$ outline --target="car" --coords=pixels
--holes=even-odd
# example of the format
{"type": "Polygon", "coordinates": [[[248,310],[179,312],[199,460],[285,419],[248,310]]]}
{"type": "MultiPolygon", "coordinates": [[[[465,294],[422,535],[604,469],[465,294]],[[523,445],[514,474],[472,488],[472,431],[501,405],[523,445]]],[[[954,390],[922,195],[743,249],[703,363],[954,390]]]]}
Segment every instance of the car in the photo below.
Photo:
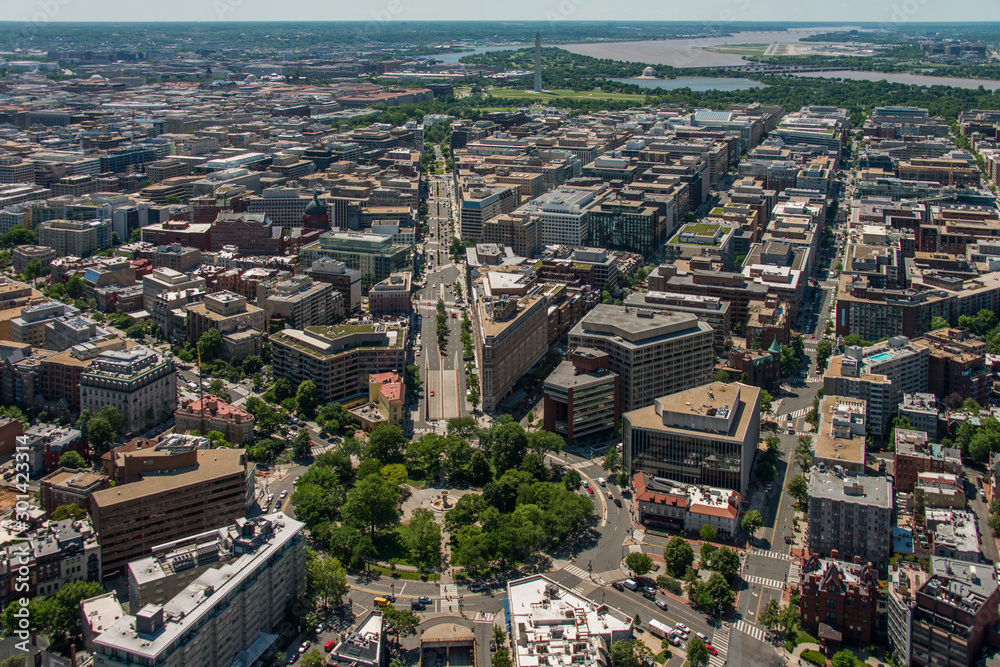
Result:
{"type": "Polygon", "coordinates": [[[311,645],[312,644],[308,641],[304,641],[300,647],[299,646],[298,652],[299,654],[303,654],[308,650],[311,645]]]}
{"type": "Polygon", "coordinates": [[[675,626],[677,630],[684,634],[688,634],[690,632],[690,628],[684,624],[679,622],[678,621],[675,626]]]}
{"type": "Polygon", "coordinates": [[[714,655],[718,655],[718,652],[716,648],[709,643],[706,643],[706,649],[708,650],[710,654],[714,655]]]}
{"type": "Polygon", "coordinates": [[[423,604],[430,604],[432,603],[432,599],[430,597],[426,596],[420,596],[419,598],[418,596],[418,601],[423,604]]]}
{"type": "Polygon", "coordinates": [[[588,486],[587,489],[588,493],[592,495],[594,494],[594,491],[592,487],[588,486]]]}
{"type": "Polygon", "coordinates": [[[294,478],[292,482],[293,486],[296,486],[298,478],[294,478]]]}
{"type": "Polygon", "coordinates": [[[274,498],[274,494],[273,493],[269,493],[267,497],[267,501],[268,503],[272,502],[274,498]]]}
{"type": "Polygon", "coordinates": [[[411,610],[416,611],[423,611],[427,608],[425,605],[417,601],[411,601],[410,606],[411,604],[411,610]]]}
{"type": "Polygon", "coordinates": [[[431,306],[432,305],[430,301],[428,301],[427,304],[429,306],[431,306]]]}
{"type": "Polygon", "coordinates": [[[661,599],[656,599],[655,604],[662,610],[667,610],[667,602],[661,599]]]}
{"type": "Polygon", "coordinates": [[[812,339],[815,339],[815,333],[812,333],[811,336],[812,339]]]}
{"type": "Polygon", "coordinates": [[[613,495],[612,492],[608,491],[607,494],[608,499],[613,499],[613,495]]]}
{"type": "Polygon", "coordinates": [[[613,582],[612,583],[612,587],[616,590],[620,591],[624,591],[624,586],[621,582],[617,581],[613,582]]]}
{"type": "Polygon", "coordinates": [[[622,507],[622,503],[620,499],[616,498],[614,499],[614,503],[617,507],[621,508],[622,507]]]}
{"type": "Polygon", "coordinates": [[[642,594],[644,598],[655,601],[656,597],[655,593],[653,593],[644,590],[642,594]]]}
{"type": "Polygon", "coordinates": [[[292,664],[296,662],[299,656],[299,654],[298,653],[294,653],[287,659],[286,664],[292,664]]]}
{"type": "Polygon", "coordinates": [[[284,499],[287,495],[288,494],[287,490],[283,490],[279,496],[279,499],[284,499]]]}
{"type": "Polygon", "coordinates": [[[790,544],[792,543],[792,539],[791,536],[786,535],[784,539],[786,544],[790,544]]]}
{"type": "Polygon", "coordinates": [[[336,644],[338,640],[331,640],[325,644],[324,649],[326,652],[330,652],[336,644]]]}
{"type": "Polygon", "coordinates": [[[765,490],[766,494],[771,492],[773,488],[773,484],[769,482],[766,485],[765,490]]]}
{"type": "Polygon", "coordinates": [[[709,641],[707,635],[701,632],[696,632],[695,635],[698,638],[707,643],[709,641]]]}
{"type": "Polygon", "coordinates": [[[656,587],[646,585],[642,588],[643,592],[650,593],[654,593],[654,595],[657,591],[656,587]]]}
{"type": "Polygon", "coordinates": [[[395,603],[397,600],[395,596],[390,594],[386,594],[381,597],[383,597],[391,603],[395,603]]]}
{"type": "Polygon", "coordinates": [[[821,369],[817,369],[815,373],[817,375],[822,375],[822,371],[821,369]]]}
{"type": "Polygon", "coordinates": [[[431,397],[435,396],[435,392],[432,388],[429,393],[431,397]]]}
{"type": "Polygon", "coordinates": [[[481,592],[485,591],[485,585],[478,583],[474,583],[470,585],[469,590],[472,592],[481,592]]]}
{"type": "Polygon", "coordinates": [[[496,650],[496,642],[493,640],[491,640],[490,643],[490,650],[491,652],[495,652],[496,650]]]}

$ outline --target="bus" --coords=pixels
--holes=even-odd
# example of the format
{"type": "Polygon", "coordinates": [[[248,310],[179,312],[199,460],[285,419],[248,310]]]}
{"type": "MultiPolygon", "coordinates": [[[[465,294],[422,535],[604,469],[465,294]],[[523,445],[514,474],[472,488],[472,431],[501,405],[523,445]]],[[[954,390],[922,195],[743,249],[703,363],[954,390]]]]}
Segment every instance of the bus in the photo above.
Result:
{"type": "Polygon", "coordinates": [[[649,621],[649,630],[653,635],[662,639],[668,639],[673,630],[673,628],[657,620],[654,619],[649,621]]]}

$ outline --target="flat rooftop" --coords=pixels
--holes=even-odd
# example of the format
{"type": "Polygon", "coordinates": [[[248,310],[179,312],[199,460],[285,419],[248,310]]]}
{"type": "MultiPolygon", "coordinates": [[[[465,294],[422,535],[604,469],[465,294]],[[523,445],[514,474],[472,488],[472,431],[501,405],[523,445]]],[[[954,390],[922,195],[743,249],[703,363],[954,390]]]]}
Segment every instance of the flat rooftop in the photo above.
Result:
{"type": "Polygon", "coordinates": [[[578,335],[604,335],[608,337],[620,337],[622,344],[630,343],[634,344],[649,343],[656,339],[689,333],[701,329],[712,331],[710,326],[700,322],[695,315],[688,313],[642,309],[606,304],[599,304],[582,319],[574,328],[572,333],[578,335]]]}

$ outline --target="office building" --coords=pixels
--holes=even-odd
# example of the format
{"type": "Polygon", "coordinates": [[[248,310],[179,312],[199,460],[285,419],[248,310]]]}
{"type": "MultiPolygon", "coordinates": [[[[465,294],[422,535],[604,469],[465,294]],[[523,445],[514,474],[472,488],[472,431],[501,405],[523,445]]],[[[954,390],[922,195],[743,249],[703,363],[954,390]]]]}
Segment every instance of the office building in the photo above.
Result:
{"type": "Polygon", "coordinates": [[[192,534],[213,529],[245,516],[254,500],[254,465],[247,462],[243,449],[198,449],[203,438],[186,438],[177,434],[151,447],[125,453],[122,458],[122,469],[116,473],[118,486],[93,493],[90,511],[101,547],[104,575],[121,570],[132,560],[145,556],[151,548],[192,534]]]}
{"type": "Polygon", "coordinates": [[[824,378],[824,394],[862,399],[866,401],[868,426],[873,434],[883,436],[888,430],[905,393],[926,392],[928,380],[928,347],[913,345],[906,337],[896,336],[885,342],[866,347],[848,346],[844,355],[831,357],[824,378]]]}
{"type": "Polygon", "coordinates": [[[459,221],[462,239],[477,243],[484,242],[483,231],[486,222],[502,214],[514,211],[520,200],[520,186],[515,184],[502,184],[496,183],[488,185],[484,183],[472,182],[467,185],[463,183],[460,188],[459,221]]]}
{"type": "Polygon", "coordinates": [[[407,314],[412,311],[411,272],[402,272],[393,274],[370,288],[368,296],[369,312],[373,317],[386,315],[407,314]]]}
{"type": "MultiPolygon", "coordinates": [[[[918,533],[917,539],[921,540],[920,547],[929,549],[933,555],[972,563],[980,563],[982,558],[982,539],[978,530],[978,519],[974,512],[964,510],[964,502],[960,508],[941,506],[937,507],[927,506],[925,510],[925,521],[923,534],[918,533]]],[[[925,472],[918,482],[915,493],[922,490],[921,496],[924,501],[945,497],[943,480],[935,480],[936,489],[925,477],[930,474],[925,472]]]]}
{"type": "Polygon", "coordinates": [[[35,259],[39,260],[40,266],[44,274],[44,270],[59,254],[52,248],[40,245],[22,245],[14,248],[12,252],[12,261],[15,272],[19,273],[23,273],[28,264],[35,259]]]}
{"type": "Polygon", "coordinates": [[[201,250],[176,243],[168,245],[158,246],[152,252],[153,268],[168,268],[180,272],[186,272],[200,264],[201,260],[201,250]]]}
{"type": "Polygon", "coordinates": [[[918,667],[970,667],[976,663],[989,641],[994,626],[998,620],[998,587],[994,570],[986,564],[962,562],[936,556],[931,558],[931,575],[916,592],[916,605],[913,610],[911,632],[911,659],[909,664],[918,667]]]}
{"type": "Polygon", "coordinates": [[[840,465],[844,470],[858,474],[864,474],[866,462],[866,404],[864,400],[854,399],[836,396],[823,396],[819,406],[819,424],[813,443],[813,460],[815,464],[823,464],[830,468],[840,465]]]}
{"type": "Polygon", "coordinates": [[[899,416],[908,418],[913,430],[927,432],[932,440],[938,439],[939,421],[938,417],[937,398],[933,393],[904,393],[902,403],[899,407],[899,416]]]}
{"type": "Polygon", "coordinates": [[[196,289],[206,291],[206,281],[204,277],[195,276],[167,268],[154,269],[149,275],[144,276],[142,280],[143,302],[143,309],[153,313],[155,300],[157,296],[166,292],[179,292],[183,290],[196,289]]]}
{"type": "Polygon", "coordinates": [[[201,302],[188,305],[186,309],[187,340],[197,343],[201,336],[210,329],[217,329],[222,335],[243,330],[253,330],[261,334],[266,330],[264,310],[248,303],[245,298],[230,291],[221,291],[210,294],[206,294],[201,302]]]}
{"type": "Polygon", "coordinates": [[[953,394],[965,397],[970,397],[982,404],[987,403],[991,388],[985,363],[986,343],[963,328],[949,328],[927,332],[911,341],[914,346],[923,345],[929,347],[928,372],[928,392],[943,399],[953,394]]]}
{"type": "Polygon", "coordinates": [[[916,430],[897,428],[895,432],[895,464],[894,469],[896,490],[903,492],[912,493],[921,473],[948,473],[958,475],[962,474],[961,450],[957,448],[949,448],[931,442],[927,432],[916,430]]]}
{"type": "Polygon", "coordinates": [[[569,333],[569,346],[594,348],[609,354],[609,369],[621,377],[621,409],[623,413],[652,405],[656,398],[703,385],[710,382],[713,362],[713,329],[692,314],[633,308],[599,303],[569,333]]]}
{"type": "Polygon", "coordinates": [[[180,433],[190,432],[205,435],[212,431],[219,431],[230,444],[243,445],[253,441],[255,418],[249,413],[225,402],[215,396],[206,395],[196,400],[185,400],[174,413],[175,421],[175,432],[180,433]]]}
{"type": "Polygon", "coordinates": [[[910,563],[901,560],[896,567],[889,566],[887,585],[887,631],[889,647],[904,665],[912,665],[911,634],[913,611],[916,605],[916,593],[923,585],[929,575],[926,570],[914,563],[910,563]]]}
{"type": "Polygon", "coordinates": [[[110,487],[110,481],[106,476],[88,471],[65,468],[60,468],[39,481],[40,496],[39,502],[41,507],[50,516],[59,506],[73,504],[85,509],[89,507],[91,495],[95,492],[110,487]]]}
{"type": "Polygon", "coordinates": [[[751,471],[760,433],[760,389],[737,383],[729,384],[715,382],[656,399],[652,405],[623,414],[623,456],[625,469],[633,474],[640,471],[686,484],[705,485],[734,490],[742,495],[748,492],[751,471]]]}
{"type": "Polygon", "coordinates": [[[248,256],[271,255],[283,255],[285,251],[285,241],[283,228],[275,224],[262,213],[220,213],[212,224],[211,231],[211,251],[220,251],[229,246],[237,247],[241,255],[248,256]]]}
{"type": "Polygon", "coordinates": [[[362,290],[366,290],[389,276],[393,272],[412,271],[412,249],[406,246],[394,245],[391,237],[367,233],[330,231],[321,235],[319,241],[302,247],[299,254],[301,264],[306,265],[323,258],[344,262],[349,269],[360,270],[361,276],[362,290]]]}
{"type": "Polygon", "coordinates": [[[339,320],[344,314],[343,296],[328,283],[316,282],[309,276],[300,274],[268,286],[268,294],[264,303],[268,319],[277,318],[285,319],[289,327],[303,329],[309,327],[327,325],[339,320]]]}
{"type": "Polygon", "coordinates": [[[590,348],[578,348],[571,351],[567,360],[561,362],[545,380],[543,386],[544,401],[543,406],[544,419],[543,429],[559,434],[564,438],[568,447],[572,447],[575,439],[615,429],[620,417],[619,376],[609,370],[609,354],[590,348]]]}
{"type": "Polygon", "coordinates": [[[634,308],[641,308],[694,314],[698,319],[712,327],[715,352],[721,354],[725,348],[725,342],[731,332],[731,302],[716,297],[645,290],[630,293],[624,301],[624,305],[634,308]]]}
{"type": "Polygon", "coordinates": [[[349,268],[344,262],[331,259],[326,256],[312,261],[311,266],[304,271],[306,275],[310,276],[314,281],[331,284],[335,290],[342,293],[345,312],[352,312],[360,308],[362,291],[361,284],[361,270],[349,268]]]}
{"type": "Polygon", "coordinates": [[[172,357],[167,357],[144,346],[136,346],[128,349],[102,352],[92,360],[89,366],[80,376],[80,408],[96,414],[104,405],[113,405],[125,418],[125,432],[140,432],[169,419],[177,406],[176,368],[172,357]]]}
{"type": "Polygon", "coordinates": [[[542,245],[562,245],[573,248],[585,246],[590,238],[590,213],[603,199],[604,186],[593,188],[573,188],[563,186],[551,192],[545,193],[518,210],[530,215],[537,215],[541,224],[542,245]]]}
{"type": "Polygon", "coordinates": [[[632,638],[633,620],[629,615],[602,603],[594,602],[540,574],[509,581],[506,586],[511,648],[513,667],[536,667],[544,659],[563,664],[599,665],[605,663],[605,653],[615,641],[632,638]]]}
{"type": "Polygon", "coordinates": [[[45,347],[46,325],[65,315],[79,312],[73,307],[57,301],[44,301],[21,307],[21,316],[9,320],[9,337],[12,342],[25,343],[38,348],[45,347]]]}
{"type": "Polygon", "coordinates": [[[865,563],[872,563],[881,572],[885,572],[888,564],[893,503],[892,484],[885,477],[849,476],[841,469],[828,470],[824,467],[813,467],[810,475],[808,493],[810,510],[808,540],[809,551],[823,558],[833,557],[835,551],[842,559],[852,559],[857,556],[865,563]]]}
{"type": "Polygon", "coordinates": [[[271,336],[272,352],[272,369],[275,377],[284,377],[296,386],[306,380],[312,380],[317,386],[321,402],[333,402],[368,395],[370,375],[391,371],[402,373],[405,366],[406,327],[398,328],[382,323],[366,325],[340,325],[325,327],[311,327],[305,330],[285,329],[271,336]]]}
{"type": "Polygon", "coordinates": [[[522,274],[503,271],[501,266],[501,270],[486,271],[471,284],[470,305],[473,337],[480,366],[480,383],[483,411],[493,411],[520,379],[548,350],[548,299],[544,291],[535,284],[535,279],[522,274]]]}
{"type": "Polygon", "coordinates": [[[741,495],[730,489],[722,489],[701,485],[685,484],[662,478],[654,477],[640,471],[633,475],[632,482],[640,523],[655,529],[682,530],[697,533],[706,525],[710,525],[723,538],[736,535],[740,513],[741,495]]]}
{"type": "Polygon", "coordinates": [[[810,553],[802,563],[800,606],[802,628],[820,639],[821,645],[835,653],[844,644],[867,646],[874,641],[876,634],[876,612],[878,600],[879,574],[876,568],[856,557],[853,562],[839,560],[835,549],[828,559],[810,553]]]}
{"type": "Polygon", "coordinates": [[[79,257],[86,257],[111,246],[112,223],[110,219],[83,221],[69,220],[52,220],[40,223],[36,228],[40,245],[51,248],[59,255],[69,255],[79,257]]]}
{"type": "Polygon", "coordinates": [[[193,534],[201,531],[188,531],[180,542],[162,547],[138,564],[137,571],[144,563],[153,568],[136,576],[162,581],[165,587],[177,588],[176,580],[185,578],[188,568],[213,555],[217,560],[166,602],[145,604],[134,613],[123,617],[95,639],[94,667],[157,665],[179,667],[196,664],[215,665],[252,665],[278,640],[277,630],[297,599],[306,593],[306,560],[303,524],[279,513],[251,519],[239,519],[232,525],[228,520],[212,528],[213,533],[193,534]],[[198,538],[206,540],[203,554],[198,538]],[[229,552],[225,558],[218,558],[219,552],[229,552]]]}

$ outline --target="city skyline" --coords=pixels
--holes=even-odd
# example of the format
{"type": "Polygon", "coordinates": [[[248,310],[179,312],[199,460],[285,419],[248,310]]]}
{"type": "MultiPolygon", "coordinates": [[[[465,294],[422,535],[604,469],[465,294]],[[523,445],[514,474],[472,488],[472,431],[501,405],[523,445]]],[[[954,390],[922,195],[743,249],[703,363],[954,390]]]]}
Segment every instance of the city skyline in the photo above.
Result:
{"type": "Polygon", "coordinates": [[[646,0],[625,5],[597,3],[587,0],[558,0],[542,3],[519,0],[491,8],[471,5],[453,0],[438,0],[430,6],[410,0],[377,0],[336,7],[316,0],[303,0],[277,5],[267,5],[257,0],[214,0],[210,2],[180,0],[169,5],[139,4],[118,0],[13,0],[7,14],[14,22],[49,22],[60,22],[295,21],[429,21],[470,20],[497,21],[701,21],[722,23],[748,21],[819,22],[869,22],[899,24],[931,22],[1000,21],[1000,5],[986,0],[971,0],[963,5],[963,17],[956,20],[954,8],[923,0],[880,0],[814,4],[782,0],[719,0],[693,5],[654,2],[646,0]]]}

